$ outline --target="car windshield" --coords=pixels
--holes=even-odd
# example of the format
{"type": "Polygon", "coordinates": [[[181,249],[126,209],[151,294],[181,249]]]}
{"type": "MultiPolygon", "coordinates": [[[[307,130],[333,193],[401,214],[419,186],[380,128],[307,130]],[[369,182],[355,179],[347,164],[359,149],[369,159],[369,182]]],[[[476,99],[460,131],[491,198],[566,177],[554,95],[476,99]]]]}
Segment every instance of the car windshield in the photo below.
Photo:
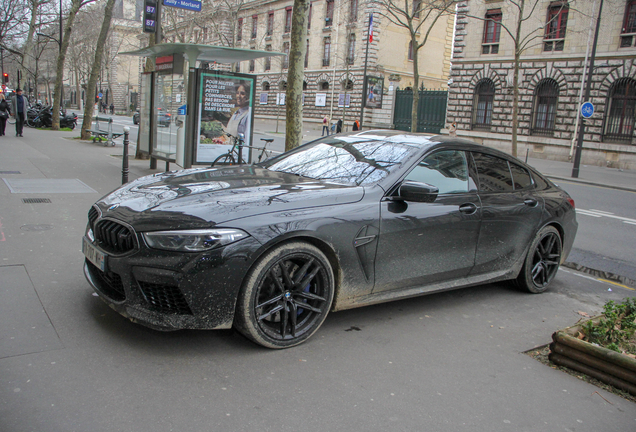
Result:
{"type": "Polygon", "coordinates": [[[328,138],[304,145],[264,163],[263,167],[273,171],[289,173],[309,178],[353,185],[367,185],[376,183],[385,177],[421,148],[420,145],[395,140],[375,139],[371,140],[367,137],[345,136],[344,137],[328,138]]]}

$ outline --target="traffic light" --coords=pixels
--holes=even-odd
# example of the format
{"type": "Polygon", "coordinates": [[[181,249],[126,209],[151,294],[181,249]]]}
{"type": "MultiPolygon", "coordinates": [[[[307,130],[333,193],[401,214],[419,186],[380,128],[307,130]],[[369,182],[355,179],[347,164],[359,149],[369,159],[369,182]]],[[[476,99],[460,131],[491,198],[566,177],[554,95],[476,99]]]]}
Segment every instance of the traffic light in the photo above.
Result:
{"type": "Polygon", "coordinates": [[[3,82],[4,84],[8,84],[9,82],[9,74],[7,73],[3,73],[3,82]]]}

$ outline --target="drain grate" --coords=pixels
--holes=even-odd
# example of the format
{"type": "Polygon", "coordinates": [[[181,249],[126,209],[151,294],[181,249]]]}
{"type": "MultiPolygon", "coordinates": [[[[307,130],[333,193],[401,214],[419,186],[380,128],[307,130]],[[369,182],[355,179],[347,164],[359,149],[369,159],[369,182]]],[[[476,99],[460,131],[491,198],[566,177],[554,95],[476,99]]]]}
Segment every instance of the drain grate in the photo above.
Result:
{"type": "Polygon", "coordinates": [[[44,203],[51,203],[51,200],[47,198],[24,198],[22,199],[23,203],[31,204],[44,203]]]}
{"type": "Polygon", "coordinates": [[[21,172],[19,171],[0,171],[0,174],[21,174],[21,172]]]}

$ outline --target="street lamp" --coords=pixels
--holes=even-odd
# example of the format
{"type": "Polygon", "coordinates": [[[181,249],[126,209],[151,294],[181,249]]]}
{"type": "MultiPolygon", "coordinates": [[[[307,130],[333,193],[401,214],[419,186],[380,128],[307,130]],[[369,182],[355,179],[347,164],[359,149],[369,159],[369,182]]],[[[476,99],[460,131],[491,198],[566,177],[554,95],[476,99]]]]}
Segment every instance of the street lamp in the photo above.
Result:
{"type": "MultiPolygon", "coordinates": [[[[59,53],[58,55],[61,55],[61,51],[62,47],[61,39],[56,39],[56,38],[46,34],[38,32],[36,36],[40,36],[48,38],[58,43],[59,53]]],[[[61,81],[61,95],[60,106],[62,110],[64,109],[63,98],[64,94],[63,93],[64,90],[63,85],[63,78],[61,81]]]]}

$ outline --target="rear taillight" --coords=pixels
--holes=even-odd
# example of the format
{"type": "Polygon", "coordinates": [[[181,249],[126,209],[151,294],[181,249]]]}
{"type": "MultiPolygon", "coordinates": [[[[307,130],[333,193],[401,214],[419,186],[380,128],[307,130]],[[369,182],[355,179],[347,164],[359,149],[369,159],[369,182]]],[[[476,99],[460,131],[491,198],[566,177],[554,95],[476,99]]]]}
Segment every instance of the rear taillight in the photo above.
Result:
{"type": "Polygon", "coordinates": [[[567,200],[569,204],[570,204],[573,209],[575,209],[575,204],[574,200],[570,197],[568,197],[567,200]]]}

